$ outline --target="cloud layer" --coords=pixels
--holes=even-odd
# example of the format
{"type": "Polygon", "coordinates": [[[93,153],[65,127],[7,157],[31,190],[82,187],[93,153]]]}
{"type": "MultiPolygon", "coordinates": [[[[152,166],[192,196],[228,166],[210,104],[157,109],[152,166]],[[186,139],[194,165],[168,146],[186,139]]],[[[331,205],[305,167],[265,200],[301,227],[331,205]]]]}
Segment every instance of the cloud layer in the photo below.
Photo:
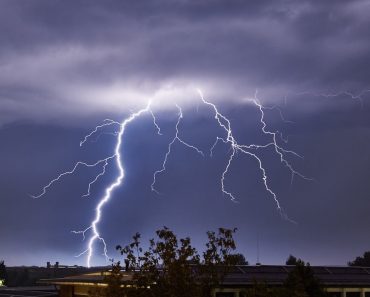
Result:
{"type": "Polygon", "coordinates": [[[129,1],[16,1],[1,2],[0,18],[0,122],[4,123],[18,120],[53,119],[84,116],[104,112],[124,112],[143,104],[149,98],[157,98],[161,107],[166,107],[171,100],[185,101],[197,99],[195,88],[200,87],[212,100],[237,101],[254,94],[256,88],[265,100],[278,101],[285,95],[303,91],[336,91],[351,90],[359,92],[368,86],[369,68],[369,42],[368,34],[370,6],[367,1],[327,1],[320,3],[305,1],[170,1],[166,0],[133,2],[129,1]]]}

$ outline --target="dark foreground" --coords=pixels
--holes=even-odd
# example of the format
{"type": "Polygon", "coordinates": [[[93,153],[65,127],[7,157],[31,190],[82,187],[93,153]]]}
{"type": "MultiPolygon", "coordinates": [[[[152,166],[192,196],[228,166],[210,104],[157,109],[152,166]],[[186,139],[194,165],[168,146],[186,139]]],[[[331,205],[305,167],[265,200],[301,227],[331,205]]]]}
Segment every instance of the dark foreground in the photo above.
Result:
{"type": "Polygon", "coordinates": [[[28,296],[41,297],[54,297],[58,296],[56,290],[52,287],[19,287],[15,288],[0,288],[0,297],[24,297],[28,296]]]}

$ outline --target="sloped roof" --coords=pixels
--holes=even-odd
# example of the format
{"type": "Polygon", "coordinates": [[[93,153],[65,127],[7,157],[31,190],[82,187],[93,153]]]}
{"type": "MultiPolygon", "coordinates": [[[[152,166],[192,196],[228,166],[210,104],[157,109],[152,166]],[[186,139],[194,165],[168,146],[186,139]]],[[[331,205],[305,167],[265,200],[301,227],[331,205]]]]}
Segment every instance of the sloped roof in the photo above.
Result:
{"type": "MultiPolygon", "coordinates": [[[[283,266],[261,265],[259,266],[235,266],[229,274],[225,278],[223,282],[224,285],[248,285],[252,284],[256,281],[259,282],[263,282],[270,285],[281,285],[287,277],[289,272],[293,270],[294,266],[285,265],[283,266]]],[[[355,286],[370,287],[370,268],[358,267],[336,266],[311,266],[315,275],[325,287],[338,286],[355,286]]]]}
{"type": "MultiPolygon", "coordinates": [[[[75,284],[83,284],[87,285],[92,284],[90,285],[97,284],[104,284],[105,282],[105,277],[110,273],[108,272],[100,271],[102,272],[97,272],[79,275],[74,276],[70,276],[61,278],[43,279],[39,281],[40,283],[53,284],[59,285],[68,284],[72,285],[75,284]]],[[[122,276],[122,282],[130,281],[132,279],[132,275],[129,273],[123,273],[122,276]]]]}
{"type": "MultiPolygon", "coordinates": [[[[289,272],[293,270],[295,266],[283,265],[258,265],[254,266],[246,265],[235,265],[222,281],[223,285],[228,286],[248,286],[256,282],[262,282],[268,285],[282,285],[287,277],[289,272]]],[[[370,267],[358,267],[336,266],[311,266],[314,272],[315,277],[317,277],[325,287],[335,287],[339,286],[356,287],[370,287],[370,267]]],[[[62,278],[47,279],[41,280],[42,283],[57,284],[86,284],[84,285],[100,284],[104,283],[104,279],[107,272],[98,272],[62,278]]],[[[132,274],[124,272],[122,277],[122,281],[130,281],[132,278],[132,274]]]]}

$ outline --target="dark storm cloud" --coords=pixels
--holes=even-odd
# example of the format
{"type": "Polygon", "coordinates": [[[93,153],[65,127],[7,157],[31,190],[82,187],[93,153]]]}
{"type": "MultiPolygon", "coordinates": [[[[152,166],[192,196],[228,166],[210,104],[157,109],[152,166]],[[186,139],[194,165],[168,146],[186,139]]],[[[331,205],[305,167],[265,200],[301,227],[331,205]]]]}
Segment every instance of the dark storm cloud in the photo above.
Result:
{"type": "Polygon", "coordinates": [[[104,211],[108,215],[100,227],[111,248],[120,243],[125,244],[133,232],[140,231],[148,238],[158,226],[167,225],[182,235],[194,238],[197,245],[204,240],[204,232],[222,226],[239,228],[238,245],[254,263],[256,237],[260,238],[261,258],[264,263],[282,263],[289,252],[318,264],[343,264],[369,247],[370,242],[365,235],[369,224],[368,211],[370,127],[369,111],[370,43],[370,4],[366,1],[163,1],[21,1],[13,0],[0,2],[0,200],[0,257],[13,264],[37,264],[49,260],[84,263],[84,259],[72,258],[86,247],[70,230],[85,228],[91,220],[96,200],[115,173],[114,167],[86,200],[80,197],[94,173],[82,170],[76,176],[66,178],[41,200],[32,200],[27,194],[36,194],[44,184],[60,172],[72,168],[76,160],[94,160],[112,152],[115,139],[107,135],[81,149],[78,144],[89,128],[106,117],[121,119],[132,109],[143,105],[149,97],[156,99],[153,107],[165,136],[159,137],[148,119],[133,123],[128,130],[123,150],[127,175],[124,186],[116,191],[113,202],[104,211]],[[269,181],[287,212],[299,225],[291,224],[281,218],[271,197],[263,190],[260,173],[253,160],[238,156],[227,179],[227,185],[241,199],[240,204],[233,204],[220,193],[219,179],[227,160],[228,148],[219,145],[213,158],[203,158],[179,146],[175,146],[175,154],[170,158],[167,174],[160,177],[158,186],[163,193],[159,197],[150,191],[153,171],[159,168],[174,128],[175,116],[173,100],[187,107],[181,127],[182,137],[208,151],[216,136],[214,121],[209,109],[187,102],[198,98],[194,88],[200,86],[209,100],[216,102],[230,118],[238,140],[245,143],[262,142],[258,111],[244,100],[258,90],[258,97],[268,106],[278,104],[289,123],[283,121],[277,109],[265,110],[270,130],[280,130],[290,140],[286,147],[304,155],[304,159],[292,159],[294,166],[316,181],[309,182],[296,178],[291,186],[289,173],[271,153],[260,153],[269,174],[269,181]],[[347,93],[360,94],[363,90],[363,105],[347,93]]]}
{"type": "Polygon", "coordinates": [[[187,86],[200,86],[213,100],[236,100],[253,94],[255,89],[259,89],[265,100],[276,100],[288,92],[301,91],[361,90],[366,87],[369,75],[369,39],[367,34],[369,5],[365,1],[315,3],[307,1],[142,1],[133,3],[126,1],[3,1],[0,14],[0,54],[0,74],[2,122],[25,118],[46,117],[50,115],[90,114],[101,109],[114,110],[117,97],[121,97],[120,106],[123,111],[132,106],[133,101],[141,102],[151,94],[159,92],[168,85],[175,88],[175,92],[193,96],[188,90],[187,86]],[[66,107],[71,103],[78,107],[79,113],[66,107]]]}

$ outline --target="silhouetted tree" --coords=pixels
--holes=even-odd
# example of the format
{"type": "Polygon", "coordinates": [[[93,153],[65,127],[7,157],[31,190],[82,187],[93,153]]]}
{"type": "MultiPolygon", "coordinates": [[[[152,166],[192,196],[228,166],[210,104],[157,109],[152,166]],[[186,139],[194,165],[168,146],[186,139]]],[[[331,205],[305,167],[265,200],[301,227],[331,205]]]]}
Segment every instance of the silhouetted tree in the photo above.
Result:
{"type": "Polygon", "coordinates": [[[288,265],[294,265],[294,267],[288,274],[286,279],[281,287],[271,287],[267,284],[263,282],[256,282],[249,288],[244,289],[239,293],[240,297],[310,297],[322,297],[327,296],[318,279],[314,277],[314,273],[308,262],[306,265],[305,262],[290,255],[287,261],[288,265]]]}
{"type": "Polygon", "coordinates": [[[323,289],[318,279],[314,275],[314,273],[309,263],[305,264],[305,262],[300,259],[298,259],[293,270],[289,272],[288,276],[284,284],[284,288],[285,290],[284,295],[287,297],[316,297],[327,296],[323,289]]]}
{"type": "Polygon", "coordinates": [[[354,261],[348,262],[348,265],[351,266],[355,266],[370,267],[370,251],[365,251],[362,257],[356,257],[356,259],[354,261]]]}
{"type": "Polygon", "coordinates": [[[220,281],[236,261],[241,260],[241,256],[236,256],[231,252],[236,249],[233,235],[237,229],[218,228],[218,232],[207,232],[208,240],[206,248],[201,257],[197,251],[192,245],[189,237],[179,239],[169,228],[165,227],[155,232],[157,237],[150,240],[148,249],[144,251],[141,245],[139,232],[135,234],[131,243],[123,247],[117,245],[117,249],[125,258],[126,270],[132,273],[132,280],[123,281],[120,263],[115,264],[110,275],[106,279],[108,286],[108,290],[102,293],[91,292],[90,296],[103,296],[116,297],[120,296],[135,297],[174,297],[209,297],[213,288],[219,285],[220,281]],[[122,282],[125,286],[121,287],[122,282]]]}
{"type": "Polygon", "coordinates": [[[235,257],[231,252],[236,249],[235,240],[234,242],[233,235],[237,230],[236,228],[232,229],[219,228],[218,233],[207,231],[208,241],[206,244],[206,249],[203,255],[203,259],[198,266],[199,268],[198,279],[201,280],[201,294],[198,296],[210,296],[212,289],[218,286],[225,276],[230,270],[231,266],[235,265],[235,257]]]}
{"type": "Polygon", "coordinates": [[[230,255],[230,259],[233,263],[235,265],[249,265],[249,264],[244,255],[240,253],[235,253],[237,254],[232,254],[230,255]]]}
{"type": "Polygon", "coordinates": [[[285,264],[288,265],[296,265],[298,260],[297,258],[292,255],[288,255],[290,256],[288,257],[285,264]]]}
{"type": "Polygon", "coordinates": [[[6,269],[6,265],[5,265],[4,261],[0,261],[0,280],[3,280],[4,281],[4,285],[8,284],[7,283],[8,277],[6,269]]]}

